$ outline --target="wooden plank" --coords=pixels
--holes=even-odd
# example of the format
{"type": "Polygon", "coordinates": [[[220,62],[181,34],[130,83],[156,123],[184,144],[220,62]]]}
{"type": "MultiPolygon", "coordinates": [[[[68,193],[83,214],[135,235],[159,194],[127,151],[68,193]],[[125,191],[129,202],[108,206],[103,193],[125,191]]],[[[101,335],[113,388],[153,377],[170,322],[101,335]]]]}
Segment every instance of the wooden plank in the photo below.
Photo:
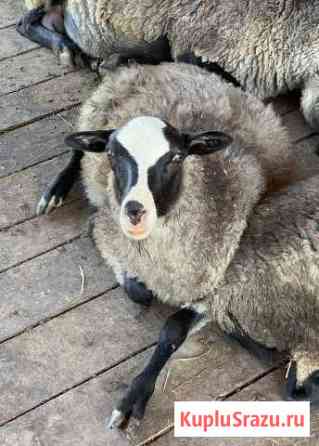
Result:
{"type": "Polygon", "coordinates": [[[50,215],[30,220],[12,227],[6,230],[0,231],[0,273],[19,264],[42,254],[78,237],[84,230],[90,213],[87,201],[82,201],[78,200],[68,205],[62,207],[50,215]]]}
{"type": "Polygon", "coordinates": [[[0,310],[0,342],[21,332],[27,328],[31,327],[46,319],[54,316],[115,286],[116,282],[113,274],[99,255],[90,238],[84,237],[71,243],[60,247],[4,273],[0,274],[0,287],[1,291],[0,310]],[[85,279],[82,286],[82,276],[80,266],[85,279]]]}
{"type": "Polygon", "coordinates": [[[0,96],[6,94],[17,91],[28,86],[59,76],[71,71],[71,69],[58,64],[57,58],[55,56],[52,52],[44,48],[39,48],[34,51],[23,54],[17,57],[6,59],[0,62],[0,72],[7,73],[7,75],[0,78],[0,96]]]}
{"type": "Polygon", "coordinates": [[[0,99],[0,133],[26,124],[52,113],[65,110],[81,102],[84,98],[88,97],[92,88],[95,85],[96,75],[85,70],[69,73],[62,77],[39,84],[2,97],[0,99]]]}
{"type": "Polygon", "coordinates": [[[12,422],[0,428],[0,444],[4,446],[34,446],[38,445],[55,446],[129,446],[129,443],[122,432],[117,430],[105,431],[105,415],[109,413],[119,397],[125,384],[138,374],[149,353],[142,353],[98,377],[66,393],[12,422]]]}
{"type": "Polygon", "coordinates": [[[162,322],[158,314],[154,311],[142,311],[140,307],[128,300],[121,290],[117,289],[111,291],[100,297],[70,311],[2,344],[0,348],[1,373],[0,416],[0,425],[24,412],[83,382],[99,373],[113,367],[153,343],[157,337],[158,330],[162,322]]]}
{"type": "Polygon", "coordinates": [[[39,47],[39,45],[29,40],[22,36],[16,31],[15,27],[11,27],[0,30],[1,47],[0,48],[0,60],[10,58],[34,49],[39,47]]]}
{"type": "Polygon", "coordinates": [[[69,150],[64,144],[64,136],[73,130],[71,122],[77,112],[73,110],[66,113],[55,115],[29,125],[7,133],[0,136],[0,179],[18,171],[34,165],[67,151],[69,150]]]}
{"type": "Polygon", "coordinates": [[[16,23],[18,17],[20,17],[23,13],[25,11],[24,6],[24,1],[22,0],[12,0],[8,1],[2,1],[1,3],[0,26],[0,28],[7,27],[16,23]]]}
{"type": "MultiPolygon", "coordinates": [[[[7,177],[0,180],[0,230],[34,217],[37,203],[46,188],[65,165],[70,155],[66,154],[7,177]]],[[[79,188],[74,188],[69,195],[69,200],[79,197],[79,188]]]]}

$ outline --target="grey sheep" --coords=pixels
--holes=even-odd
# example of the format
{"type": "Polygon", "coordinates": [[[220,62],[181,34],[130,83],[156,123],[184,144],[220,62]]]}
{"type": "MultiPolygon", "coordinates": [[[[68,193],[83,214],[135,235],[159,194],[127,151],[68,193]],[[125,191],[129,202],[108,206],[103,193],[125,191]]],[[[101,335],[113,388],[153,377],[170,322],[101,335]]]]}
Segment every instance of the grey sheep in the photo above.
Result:
{"type": "Polygon", "coordinates": [[[61,53],[63,61],[70,61],[77,45],[86,55],[103,60],[106,67],[114,66],[129,59],[151,63],[155,63],[172,58],[176,61],[190,61],[211,69],[219,69],[235,80],[247,91],[261,98],[273,97],[298,88],[303,92],[302,106],[305,118],[316,129],[319,125],[319,38],[318,34],[319,4],[318,0],[255,0],[251,1],[233,0],[224,1],[210,0],[77,0],[25,0],[30,8],[45,4],[45,9],[32,9],[18,24],[18,31],[32,39],[61,53]]]}
{"type": "Polygon", "coordinates": [[[66,142],[76,151],[86,152],[82,162],[83,178],[90,200],[99,207],[93,232],[97,247],[132,300],[149,305],[154,294],[161,301],[179,307],[179,311],[168,319],[160,334],[158,345],[145,369],[135,379],[111,416],[109,427],[118,426],[129,416],[142,417],[159,373],[171,355],[182,344],[188,333],[211,321],[253,350],[288,352],[292,360],[286,388],[288,398],[319,400],[319,352],[318,347],[319,319],[319,180],[318,176],[297,181],[291,157],[287,132],[270,106],[222,81],[219,77],[191,65],[169,63],[158,66],[135,66],[120,69],[106,78],[82,109],[78,132],[67,137],[66,142]]]}

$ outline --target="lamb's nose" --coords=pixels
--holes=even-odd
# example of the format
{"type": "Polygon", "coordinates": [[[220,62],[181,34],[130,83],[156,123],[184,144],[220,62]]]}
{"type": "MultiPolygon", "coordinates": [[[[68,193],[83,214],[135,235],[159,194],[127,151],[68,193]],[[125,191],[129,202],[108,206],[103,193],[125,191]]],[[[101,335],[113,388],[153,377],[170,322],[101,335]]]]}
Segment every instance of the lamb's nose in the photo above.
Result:
{"type": "Polygon", "coordinates": [[[136,201],[129,201],[125,206],[125,211],[130,221],[133,225],[135,225],[139,224],[142,218],[142,217],[146,212],[143,205],[140,203],[136,201]]]}

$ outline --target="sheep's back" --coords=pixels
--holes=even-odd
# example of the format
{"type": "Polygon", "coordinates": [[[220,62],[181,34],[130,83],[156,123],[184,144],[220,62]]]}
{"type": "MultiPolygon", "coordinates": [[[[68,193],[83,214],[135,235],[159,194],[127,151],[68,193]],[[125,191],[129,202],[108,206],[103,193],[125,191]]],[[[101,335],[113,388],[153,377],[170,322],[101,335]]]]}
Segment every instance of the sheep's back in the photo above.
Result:
{"type": "Polygon", "coordinates": [[[191,50],[197,57],[202,57],[203,61],[215,62],[234,77],[246,90],[262,98],[274,96],[302,86],[304,80],[318,73],[319,65],[319,39],[318,34],[319,12],[319,5],[316,0],[300,1],[255,0],[247,3],[233,0],[227,2],[207,1],[200,2],[195,12],[190,6],[185,7],[185,12],[182,16],[177,13],[172,22],[171,39],[174,57],[191,50]]]}
{"type": "Polygon", "coordinates": [[[292,349],[312,330],[318,333],[319,320],[319,175],[297,183],[286,190],[269,197],[254,209],[236,255],[226,273],[224,282],[216,294],[212,309],[216,309],[214,316],[226,330],[232,331],[232,322],[227,315],[228,309],[234,314],[242,327],[252,338],[269,347],[276,347],[280,350],[292,349]]]}

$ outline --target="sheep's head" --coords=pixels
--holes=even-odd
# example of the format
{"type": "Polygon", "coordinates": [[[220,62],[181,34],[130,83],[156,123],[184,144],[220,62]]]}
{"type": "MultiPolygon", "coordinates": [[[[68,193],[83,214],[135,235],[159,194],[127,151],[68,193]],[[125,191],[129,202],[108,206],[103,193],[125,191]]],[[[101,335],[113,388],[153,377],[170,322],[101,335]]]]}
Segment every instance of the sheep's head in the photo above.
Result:
{"type": "Polygon", "coordinates": [[[66,143],[75,149],[94,152],[107,152],[114,175],[114,191],[120,207],[120,224],[123,231],[128,237],[137,240],[142,240],[149,236],[156,223],[157,219],[167,214],[178,198],[182,181],[183,171],[183,162],[188,155],[206,155],[223,149],[232,142],[231,138],[222,132],[210,131],[191,134],[182,133],[167,123],[156,117],[142,116],[131,120],[121,128],[114,130],[102,130],[76,133],[66,137],[66,143]]]}

